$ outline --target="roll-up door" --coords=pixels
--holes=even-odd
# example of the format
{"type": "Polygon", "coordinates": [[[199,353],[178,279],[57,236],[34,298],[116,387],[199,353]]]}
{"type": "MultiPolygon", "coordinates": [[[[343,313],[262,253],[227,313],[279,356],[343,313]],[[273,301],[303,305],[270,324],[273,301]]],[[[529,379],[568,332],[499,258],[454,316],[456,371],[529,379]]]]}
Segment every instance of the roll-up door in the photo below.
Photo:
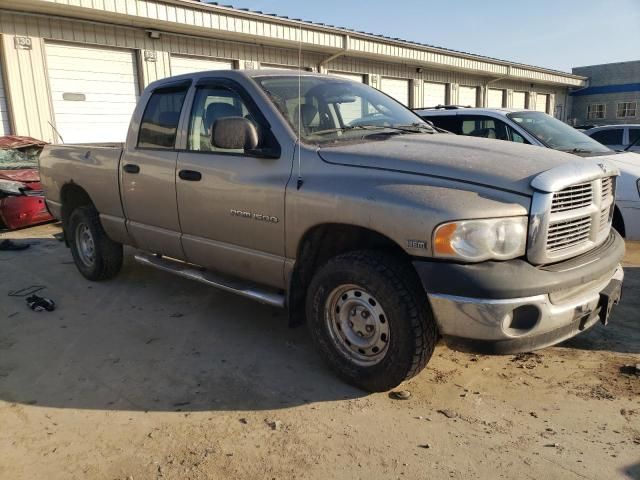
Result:
{"type": "Polygon", "coordinates": [[[173,76],[177,75],[214,70],[226,70],[233,69],[233,61],[211,59],[207,58],[171,55],[171,71],[173,76]]]}
{"type": "Polygon", "coordinates": [[[283,70],[296,71],[301,70],[296,66],[272,65],[268,64],[267,64],[260,64],[260,68],[262,69],[283,70]]]}
{"type": "Polygon", "coordinates": [[[514,108],[521,109],[525,109],[526,107],[526,92],[513,91],[513,96],[512,107],[514,108]]]}
{"type": "Polygon", "coordinates": [[[503,108],[505,105],[504,101],[505,99],[505,90],[499,89],[489,89],[488,92],[487,104],[488,108],[503,108]]]}
{"type": "Polygon", "coordinates": [[[48,74],[56,129],[65,143],[106,142],[125,142],[129,123],[136,104],[139,92],[139,84],[134,51],[130,50],[92,47],[78,44],[68,44],[46,43],[46,50],[48,74]]]}
{"type": "Polygon", "coordinates": [[[406,106],[409,106],[409,80],[383,77],[381,81],[381,91],[392,97],[398,101],[406,106]]]}
{"type": "Polygon", "coordinates": [[[446,104],[446,84],[442,83],[424,82],[424,96],[423,107],[433,107],[446,104]]]}
{"type": "Polygon", "coordinates": [[[339,72],[329,72],[330,75],[339,77],[361,83],[364,83],[364,75],[360,74],[356,74],[339,72]]]}
{"type": "Polygon", "coordinates": [[[538,93],[536,96],[536,106],[535,110],[538,111],[546,113],[548,112],[548,101],[549,95],[547,94],[542,94],[538,93]]]}
{"type": "Polygon", "coordinates": [[[477,107],[477,101],[478,87],[459,86],[458,93],[458,101],[459,105],[466,106],[477,107]]]}
{"type": "MultiPolygon", "coordinates": [[[[356,97],[355,101],[346,103],[339,103],[339,110],[344,124],[349,125],[353,120],[358,120],[364,116],[362,101],[360,97],[356,97]]],[[[364,76],[361,74],[357,74],[338,72],[330,72],[329,74],[332,76],[338,77],[360,83],[364,83],[364,76]]]]}

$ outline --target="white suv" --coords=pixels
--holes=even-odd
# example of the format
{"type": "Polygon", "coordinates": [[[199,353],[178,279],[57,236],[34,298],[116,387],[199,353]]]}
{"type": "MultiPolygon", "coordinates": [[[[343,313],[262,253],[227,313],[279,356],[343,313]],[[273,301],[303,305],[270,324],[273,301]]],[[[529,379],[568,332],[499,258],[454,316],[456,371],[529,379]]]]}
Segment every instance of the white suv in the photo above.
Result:
{"type": "Polygon", "coordinates": [[[640,137],[640,124],[621,124],[619,125],[608,125],[595,127],[584,131],[585,134],[602,144],[614,150],[624,150],[628,148],[628,151],[640,153],[640,143],[638,140],[640,137]]]}
{"type": "Polygon", "coordinates": [[[523,143],[572,153],[586,158],[603,159],[610,161],[618,167],[621,173],[617,183],[616,204],[613,221],[613,225],[627,240],[640,240],[640,155],[628,152],[616,152],[568,125],[544,113],[530,110],[475,108],[445,106],[433,108],[415,110],[418,115],[441,129],[457,134],[523,143]]]}

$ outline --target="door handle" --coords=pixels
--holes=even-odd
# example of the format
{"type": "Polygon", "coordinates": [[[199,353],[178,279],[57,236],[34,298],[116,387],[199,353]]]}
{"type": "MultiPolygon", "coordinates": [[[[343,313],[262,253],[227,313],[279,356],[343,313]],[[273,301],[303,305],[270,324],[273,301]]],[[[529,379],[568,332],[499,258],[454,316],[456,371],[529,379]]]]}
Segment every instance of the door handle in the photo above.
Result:
{"type": "Polygon", "coordinates": [[[125,164],[123,167],[123,169],[126,173],[135,174],[139,173],[140,172],[140,168],[138,165],[134,164],[125,164]]]}
{"type": "Polygon", "coordinates": [[[180,179],[187,181],[200,181],[202,177],[202,175],[200,172],[191,170],[181,170],[178,175],[180,179]]]}

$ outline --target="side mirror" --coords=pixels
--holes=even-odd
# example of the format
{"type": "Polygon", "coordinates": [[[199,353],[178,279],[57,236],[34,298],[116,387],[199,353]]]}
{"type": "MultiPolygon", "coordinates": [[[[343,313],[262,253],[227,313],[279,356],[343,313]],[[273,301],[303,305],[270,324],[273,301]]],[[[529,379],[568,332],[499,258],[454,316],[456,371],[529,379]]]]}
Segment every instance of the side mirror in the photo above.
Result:
{"type": "Polygon", "coordinates": [[[231,150],[243,150],[247,151],[254,150],[258,147],[259,141],[259,136],[256,126],[249,120],[242,117],[226,117],[216,120],[212,127],[211,140],[211,144],[217,148],[231,150]]]}

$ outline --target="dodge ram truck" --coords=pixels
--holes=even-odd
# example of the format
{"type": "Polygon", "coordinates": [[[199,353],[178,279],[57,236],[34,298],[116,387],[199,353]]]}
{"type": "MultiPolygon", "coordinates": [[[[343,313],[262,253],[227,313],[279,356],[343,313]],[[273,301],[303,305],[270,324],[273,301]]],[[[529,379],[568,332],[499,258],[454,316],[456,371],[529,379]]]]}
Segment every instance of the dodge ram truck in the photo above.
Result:
{"type": "Polygon", "coordinates": [[[288,310],[291,325],[306,322],[320,354],[345,381],[366,390],[384,392],[424,369],[440,337],[453,348],[494,353],[513,353],[545,347],[566,340],[600,321],[606,324],[622,290],[624,242],[611,227],[617,170],[606,163],[580,160],[570,154],[503,142],[441,134],[401,104],[370,86],[327,75],[265,70],[202,72],[160,80],[147,86],[135,110],[125,144],[49,145],[40,157],[40,171],[48,208],[62,223],[67,244],[82,276],[94,281],[112,278],[121,270],[124,244],[137,248],[135,257],[140,263],[288,310]]]}

